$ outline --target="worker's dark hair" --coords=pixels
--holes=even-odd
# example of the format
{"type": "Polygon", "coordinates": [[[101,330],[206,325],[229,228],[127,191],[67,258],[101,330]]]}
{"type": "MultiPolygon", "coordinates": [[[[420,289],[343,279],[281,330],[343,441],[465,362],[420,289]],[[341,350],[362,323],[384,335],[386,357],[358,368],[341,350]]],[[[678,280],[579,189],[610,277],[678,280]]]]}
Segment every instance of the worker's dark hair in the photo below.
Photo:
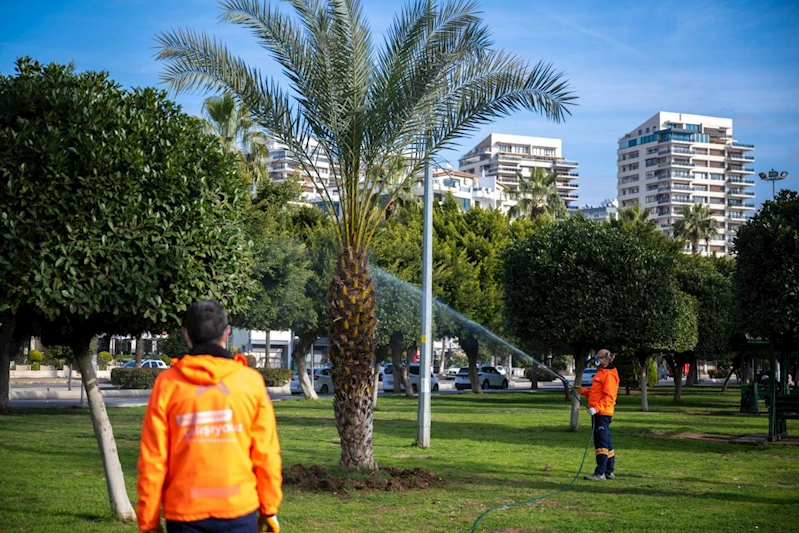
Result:
{"type": "Polygon", "coordinates": [[[217,302],[212,300],[205,300],[193,303],[188,309],[185,316],[183,325],[193,345],[220,341],[228,325],[228,319],[227,314],[223,307],[217,302]]]}

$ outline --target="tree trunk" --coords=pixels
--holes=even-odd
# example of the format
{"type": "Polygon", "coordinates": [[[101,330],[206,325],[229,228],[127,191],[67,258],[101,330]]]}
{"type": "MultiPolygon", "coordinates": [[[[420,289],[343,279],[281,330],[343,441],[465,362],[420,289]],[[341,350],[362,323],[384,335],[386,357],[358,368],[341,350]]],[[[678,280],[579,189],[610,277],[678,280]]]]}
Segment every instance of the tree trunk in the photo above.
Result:
{"type": "Polygon", "coordinates": [[[648,412],[648,370],[648,366],[646,358],[641,365],[641,369],[639,377],[639,386],[641,393],[641,412],[648,412]]]}
{"type": "Polygon", "coordinates": [[[413,359],[413,356],[416,350],[416,346],[415,345],[407,347],[405,351],[405,361],[401,368],[401,373],[402,383],[405,390],[405,397],[413,397],[414,393],[409,375],[409,366],[413,359]]]}
{"type": "Polygon", "coordinates": [[[373,453],[373,438],[372,367],[376,321],[375,295],[373,282],[369,274],[365,250],[349,248],[343,251],[336,264],[330,288],[329,315],[331,319],[330,336],[330,352],[331,372],[335,389],[334,400],[334,411],[341,444],[340,466],[344,468],[374,470],[376,466],[373,453]]]}
{"type": "Polygon", "coordinates": [[[75,339],[72,344],[73,351],[77,361],[88,400],[89,408],[94,430],[104,467],[112,515],[124,521],[132,521],[137,518],[128,496],[125,485],[124,477],[112,428],[99,387],[89,351],[91,337],[81,339],[75,339]]]}
{"type": "Polygon", "coordinates": [[[461,346],[467,356],[468,361],[469,375],[473,393],[478,394],[482,394],[483,392],[479,379],[477,368],[477,361],[479,350],[479,341],[474,337],[468,334],[464,336],[461,342],[461,346]]]}
{"type": "Polygon", "coordinates": [[[530,376],[531,380],[531,389],[536,390],[538,389],[537,370],[537,369],[539,365],[535,362],[533,362],[531,368],[531,372],[530,376]]]}
{"type": "MultiPolygon", "coordinates": [[[[585,362],[585,356],[587,353],[588,349],[581,346],[574,346],[575,370],[575,379],[574,384],[575,388],[582,386],[582,375],[586,365],[585,362]]],[[[566,395],[571,402],[570,425],[570,430],[575,431],[577,430],[579,422],[579,416],[581,404],[577,395],[566,395]]]]}
{"type": "Polygon", "coordinates": [[[390,351],[392,360],[393,382],[393,393],[400,393],[402,390],[403,384],[402,384],[403,358],[403,352],[401,346],[394,344],[390,344],[390,351]]]}
{"type": "Polygon", "coordinates": [[[306,361],[306,354],[312,346],[314,341],[318,336],[315,334],[306,333],[298,335],[299,339],[292,352],[292,358],[293,358],[303,392],[306,399],[318,400],[318,396],[315,391],[312,381],[308,375],[306,361]]]}
{"type": "Polygon", "coordinates": [[[135,342],[136,343],[135,350],[135,368],[141,368],[143,357],[144,352],[143,347],[143,342],[141,334],[136,337],[135,342]]]}
{"type": "Polygon", "coordinates": [[[673,369],[674,387],[675,385],[674,394],[674,403],[678,403],[681,399],[682,385],[682,375],[684,363],[678,358],[676,362],[673,369]]]}
{"type": "Polygon", "coordinates": [[[439,363],[439,369],[438,373],[440,378],[443,376],[446,370],[446,364],[447,342],[447,337],[442,337],[442,346],[441,355],[439,363]]]}
{"type": "Polygon", "coordinates": [[[6,414],[10,412],[9,397],[10,399],[10,365],[14,343],[14,338],[15,324],[12,320],[4,323],[0,328],[0,414],[6,414]]]}
{"type": "Polygon", "coordinates": [[[373,393],[372,391],[373,406],[376,408],[378,400],[378,394],[381,383],[380,382],[380,364],[387,359],[390,354],[389,346],[384,345],[376,348],[372,379],[373,393]]]}
{"type": "Polygon", "coordinates": [[[698,383],[698,361],[696,355],[691,355],[689,358],[689,365],[690,363],[688,374],[686,380],[685,387],[692,387],[698,383]]]}
{"type": "Polygon", "coordinates": [[[721,389],[721,392],[726,392],[727,388],[728,388],[728,384],[735,369],[735,368],[731,365],[721,389]]]}

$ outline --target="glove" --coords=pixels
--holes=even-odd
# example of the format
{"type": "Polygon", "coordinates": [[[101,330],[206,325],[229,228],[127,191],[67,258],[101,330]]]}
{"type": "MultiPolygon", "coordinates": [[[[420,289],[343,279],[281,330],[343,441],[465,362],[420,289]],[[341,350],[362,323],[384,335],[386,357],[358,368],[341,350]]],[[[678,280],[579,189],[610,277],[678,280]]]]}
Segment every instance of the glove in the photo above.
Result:
{"type": "Polygon", "coordinates": [[[582,394],[583,392],[583,387],[579,386],[578,385],[575,389],[578,394],[582,394]]]}
{"type": "Polygon", "coordinates": [[[277,515],[264,515],[262,513],[259,517],[259,525],[258,532],[279,533],[280,531],[280,527],[277,515]]]}
{"type": "Polygon", "coordinates": [[[164,533],[163,527],[160,523],[159,525],[152,529],[147,530],[143,530],[142,533],[164,533]]]}
{"type": "Polygon", "coordinates": [[[597,412],[598,411],[594,408],[589,408],[589,410],[588,411],[591,416],[595,415],[597,412]]]}

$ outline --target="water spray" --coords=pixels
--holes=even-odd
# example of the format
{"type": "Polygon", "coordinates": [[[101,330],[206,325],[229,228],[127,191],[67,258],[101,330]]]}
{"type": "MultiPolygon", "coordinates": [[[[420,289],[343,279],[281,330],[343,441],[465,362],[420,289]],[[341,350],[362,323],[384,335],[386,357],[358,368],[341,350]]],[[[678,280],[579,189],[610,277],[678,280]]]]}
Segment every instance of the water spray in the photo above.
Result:
{"type": "MultiPolygon", "coordinates": [[[[587,408],[587,403],[583,401],[574,385],[567,379],[559,373],[555,371],[521,350],[485,327],[464,316],[440,301],[434,299],[433,302],[435,306],[446,311],[458,320],[509,349],[514,353],[530,361],[536,366],[543,369],[564,384],[564,388],[571,390],[572,395],[579,403],[587,408]]],[[[476,520],[471,531],[475,533],[481,520],[491,512],[508,509],[517,506],[552,497],[564,492],[570,488],[579,477],[584,465],[593,436],[593,416],[592,419],[592,429],[581,460],[580,466],[574,476],[564,488],[555,492],[540,496],[533,497],[490,508],[481,514],[476,520]]],[[[370,265],[374,276],[390,282],[399,284],[412,293],[422,295],[418,287],[399,279],[376,266],[370,265]]]]}

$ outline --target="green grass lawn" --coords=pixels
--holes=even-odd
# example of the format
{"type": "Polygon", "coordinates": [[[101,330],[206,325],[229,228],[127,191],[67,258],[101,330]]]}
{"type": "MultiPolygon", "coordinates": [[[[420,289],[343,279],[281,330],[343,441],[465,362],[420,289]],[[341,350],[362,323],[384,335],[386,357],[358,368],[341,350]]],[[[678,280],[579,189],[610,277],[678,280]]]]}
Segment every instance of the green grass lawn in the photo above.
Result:
{"type": "MultiPolygon", "coordinates": [[[[489,514],[479,524],[479,532],[702,531],[799,531],[799,447],[782,444],[743,445],[726,442],[727,437],[766,433],[767,417],[737,414],[738,389],[722,394],[713,388],[686,389],[681,405],[672,405],[670,389],[658,389],[650,398],[650,413],[641,413],[639,396],[620,396],[612,427],[617,457],[617,479],[596,484],[579,479],[569,490],[553,497],[489,514]]],[[[469,532],[477,516],[490,507],[558,491],[567,485],[579,468],[590,432],[590,419],[584,412],[578,432],[568,432],[568,407],[560,393],[473,394],[433,396],[432,448],[415,447],[417,399],[382,396],[375,417],[374,451],[380,464],[406,468],[425,466],[445,481],[437,488],[389,493],[314,493],[286,487],[280,517],[284,532],[469,532]]],[[[0,532],[135,532],[136,527],[110,521],[103,471],[87,411],[75,409],[22,410],[0,419],[0,532]]],[[[276,403],[284,464],[336,466],[340,452],[330,398],[314,402],[302,400],[276,403]]],[[[135,502],[135,473],[142,408],[109,409],[131,498],[135,502]]],[[[584,473],[590,473],[594,464],[591,444],[584,473]]],[[[799,425],[789,420],[789,432],[796,435],[799,425]]]]}

